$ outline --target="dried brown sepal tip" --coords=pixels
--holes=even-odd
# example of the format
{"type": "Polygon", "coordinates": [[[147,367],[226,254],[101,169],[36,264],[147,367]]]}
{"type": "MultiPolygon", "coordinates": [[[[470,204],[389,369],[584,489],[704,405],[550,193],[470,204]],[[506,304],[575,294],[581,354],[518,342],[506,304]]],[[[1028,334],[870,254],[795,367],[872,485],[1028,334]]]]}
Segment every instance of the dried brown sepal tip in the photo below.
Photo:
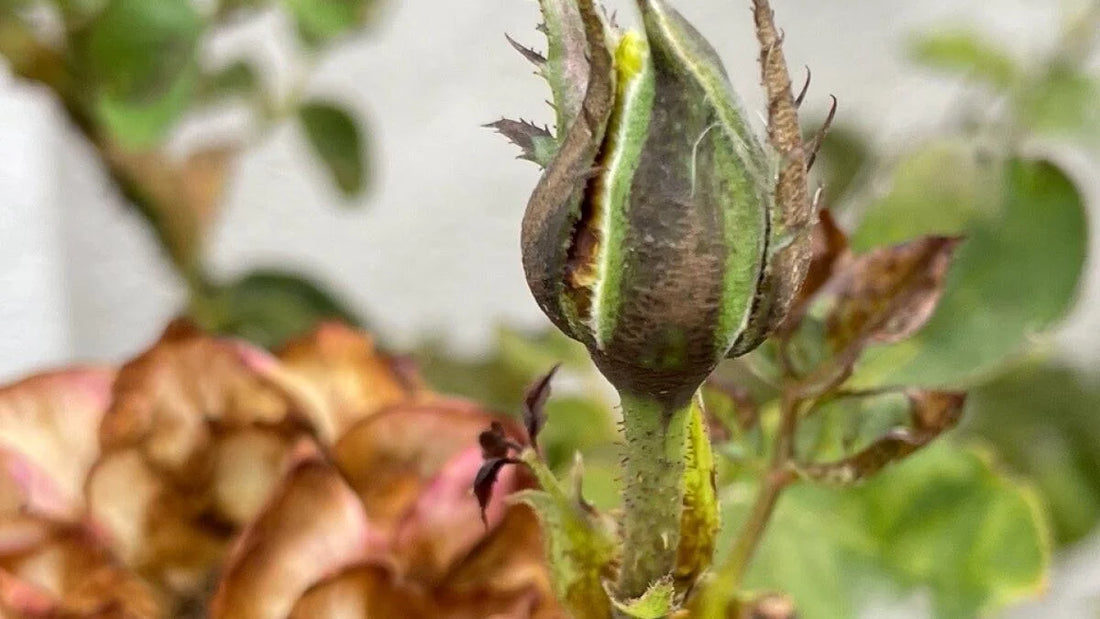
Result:
{"type": "Polygon", "coordinates": [[[537,452],[538,448],[537,438],[546,422],[546,416],[545,407],[551,393],[551,384],[552,380],[561,366],[560,362],[552,368],[548,373],[529,386],[524,395],[524,422],[530,444],[537,452]]]}
{"type": "Polygon", "coordinates": [[[814,229],[811,240],[812,257],[804,280],[779,331],[780,335],[786,337],[796,331],[813,299],[843,266],[846,260],[850,257],[849,240],[846,234],[837,224],[828,209],[823,208],[818,211],[818,222],[814,229]]]}
{"type": "Polygon", "coordinates": [[[479,469],[474,480],[473,489],[479,505],[481,518],[487,529],[488,523],[486,512],[487,507],[492,495],[492,491],[501,470],[505,465],[522,463],[519,459],[508,457],[494,457],[486,460],[479,469]]]}

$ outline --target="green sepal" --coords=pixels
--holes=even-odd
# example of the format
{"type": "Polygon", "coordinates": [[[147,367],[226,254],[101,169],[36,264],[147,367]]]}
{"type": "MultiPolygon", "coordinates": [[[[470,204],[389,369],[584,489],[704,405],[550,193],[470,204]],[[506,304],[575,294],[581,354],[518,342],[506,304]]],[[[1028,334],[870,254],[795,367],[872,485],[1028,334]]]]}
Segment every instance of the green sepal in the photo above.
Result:
{"type": "Polygon", "coordinates": [[[716,466],[706,422],[706,418],[701,392],[694,398],[687,426],[683,511],[681,517],[681,531],[676,568],[674,575],[677,592],[682,593],[692,588],[696,581],[711,565],[721,523],[719,502],[717,493],[716,466]]]}
{"type": "Polygon", "coordinates": [[[542,489],[523,491],[512,496],[509,500],[526,504],[535,511],[541,523],[554,589],[559,600],[576,619],[606,619],[611,617],[611,599],[606,590],[605,583],[612,578],[617,556],[618,542],[609,525],[581,496],[582,465],[578,454],[571,477],[572,483],[569,489],[564,488],[534,451],[529,449],[520,456],[535,475],[542,489]]]}
{"type": "Polygon", "coordinates": [[[660,619],[668,616],[674,609],[676,590],[672,577],[666,577],[652,584],[643,595],[627,602],[622,602],[613,599],[613,603],[616,609],[627,616],[637,619],[660,619]]]}

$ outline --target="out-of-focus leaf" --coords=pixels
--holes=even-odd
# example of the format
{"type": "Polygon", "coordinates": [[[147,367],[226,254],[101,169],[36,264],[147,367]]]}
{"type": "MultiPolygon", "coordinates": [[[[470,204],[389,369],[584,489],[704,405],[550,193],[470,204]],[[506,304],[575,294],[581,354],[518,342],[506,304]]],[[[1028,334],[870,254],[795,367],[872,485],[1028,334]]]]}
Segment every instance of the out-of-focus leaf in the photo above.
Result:
{"type": "Polygon", "coordinates": [[[1055,64],[1043,75],[1038,84],[1021,92],[1016,99],[1016,112],[1021,123],[1033,132],[1080,139],[1091,145],[1097,144],[1100,139],[1100,80],[1075,67],[1055,64]]]}
{"type": "Polygon", "coordinates": [[[296,274],[272,270],[257,270],[218,292],[214,300],[213,315],[208,326],[219,332],[244,338],[268,348],[279,346],[291,338],[305,334],[325,320],[338,320],[353,324],[359,323],[351,310],[318,285],[296,274]]]}
{"type": "Polygon", "coordinates": [[[217,215],[231,169],[232,148],[214,147],[192,153],[184,162],[178,163],[159,152],[134,152],[109,144],[102,147],[101,151],[110,162],[117,181],[132,205],[148,222],[156,233],[162,246],[178,269],[186,274],[190,274],[203,249],[206,234],[217,215]]]}
{"type": "Polygon", "coordinates": [[[318,45],[326,41],[340,36],[368,22],[376,8],[377,0],[282,0],[282,3],[296,20],[299,35],[304,42],[312,46],[318,45]]]}
{"type": "MultiPolygon", "coordinates": [[[[961,619],[986,614],[1010,602],[1039,591],[1049,559],[1047,532],[1033,491],[999,475],[984,453],[940,443],[856,488],[837,490],[802,484],[789,488],[781,499],[747,579],[747,586],[760,590],[783,590],[793,597],[800,617],[829,619],[855,616],[868,591],[890,583],[899,595],[910,589],[926,589],[931,595],[936,617],[961,619]]],[[[750,489],[733,488],[727,494],[725,521],[741,521],[753,496],[750,489]]]]}
{"type": "Polygon", "coordinates": [[[362,193],[368,182],[367,177],[369,171],[366,151],[365,136],[353,117],[345,110],[331,103],[313,100],[299,108],[299,118],[311,146],[330,173],[335,184],[346,198],[352,198],[362,193]]]}
{"type": "Polygon", "coordinates": [[[196,79],[193,71],[187,71],[173,84],[161,98],[148,102],[131,102],[115,98],[108,94],[100,94],[95,102],[95,114],[106,129],[109,137],[128,150],[139,151],[153,147],[162,142],[166,135],[180,119],[192,101],[196,79]]]}
{"type": "MultiPolygon", "coordinates": [[[[930,199],[917,211],[914,202],[889,196],[873,207],[872,216],[852,240],[855,246],[875,245],[877,239],[892,237],[912,226],[912,233],[940,232],[959,233],[961,223],[967,239],[957,251],[941,302],[926,326],[914,337],[903,343],[867,351],[856,375],[861,384],[963,385],[994,371],[1019,353],[1025,343],[1060,319],[1072,307],[1085,259],[1088,227],[1081,194],[1065,173],[1049,161],[1016,159],[1006,162],[1001,172],[987,175],[966,176],[970,185],[985,183],[1001,191],[995,210],[968,221],[948,206],[930,199]],[[939,212],[946,218],[937,226],[939,212]],[[888,219],[895,222],[889,226],[880,225],[888,219]]],[[[906,183],[918,183],[896,189],[904,195],[951,179],[938,173],[907,176],[906,183]]],[[[955,205],[974,214],[982,211],[973,200],[955,205]]],[[[964,194],[978,195],[987,190],[975,185],[964,194]]]]}
{"type": "Polygon", "coordinates": [[[1100,385],[1067,367],[1029,363],[977,388],[971,393],[968,411],[961,431],[994,444],[998,452],[1015,471],[1026,475],[1035,482],[1050,514],[1056,539],[1061,544],[1070,544],[1093,530],[1100,518],[1100,411],[1100,385]]]}
{"type": "Polygon", "coordinates": [[[202,20],[193,4],[188,0],[160,0],[153,2],[142,0],[109,0],[106,6],[88,26],[88,30],[76,39],[80,42],[77,52],[87,55],[76,59],[86,64],[89,76],[103,93],[116,100],[132,102],[148,102],[162,98],[183,72],[194,65],[197,43],[203,27],[202,20]]]}
{"type": "MultiPolygon", "coordinates": [[[[535,378],[557,363],[562,363],[564,370],[595,372],[583,346],[554,329],[537,332],[522,332],[500,326],[496,333],[494,346],[489,354],[479,358],[462,359],[448,353],[439,344],[427,343],[416,355],[426,380],[439,391],[469,397],[495,410],[518,414],[522,407],[524,390],[535,378]]],[[[548,413],[552,418],[560,415],[554,402],[550,401],[548,413]]],[[[555,428],[547,428],[547,433],[555,433],[555,428]]]]}
{"type": "Polygon", "coordinates": [[[97,15],[73,36],[73,61],[95,90],[90,95],[95,104],[96,114],[107,127],[112,137],[132,148],[141,148],[157,142],[187,107],[194,90],[196,67],[196,48],[203,29],[202,19],[190,0],[110,0],[97,15]]]}
{"type": "Polygon", "coordinates": [[[694,399],[688,423],[686,457],[685,461],[683,510],[681,517],[681,532],[674,575],[676,590],[683,592],[691,589],[701,574],[710,567],[714,554],[716,539],[720,526],[720,511],[717,495],[716,465],[707,426],[703,400],[701,394],[694,399]]]}
{"type": "Polygon", "coordinates": [[[960,73],[967,77],[981,81],[1002,90],[1006,90],[1014,85],[1019,76],[1019,69],[1016,63],[1006,51],[989,41],[983,39],[979,33],[968,30],[954,30],[922,35],[914,40],[910,47],[910,56],[917,62],[925,66],[954,73],[960,73]]]}
{"type": "Polygon", "coordinates": [[[943,444],[934,446],[903,465],[882,474],[854,493],[852,500],[864,510],[866,527],[875,543],[872,552],[902,585],[927,587],[932,591],[936,617],[972,617],[985,614],[1014,600],[1040,592],[1050,559],[1049,534],[1034,490],[999,475],[986,453],[943,444]]]}
{"type": "Polygon", "coordinates": [[[229,96],[252,93],[260,84],[260,79],[254,67],[247,61],[239,60],[204,78],[203,91],[209,96],[229,96]]]}
{"type": "Polygon", "coordinates": [[[999,217],[1000,204],[1005,194],[996,162],[982,156],[970,145],[960,140],[936,142],[922,146],[899,161],[893,171],[888,193],[863,211],[850,240],[854,251],[865,252],[886,245],[901,243],[923,235],[960,235],[985,221],[999,217]]]}

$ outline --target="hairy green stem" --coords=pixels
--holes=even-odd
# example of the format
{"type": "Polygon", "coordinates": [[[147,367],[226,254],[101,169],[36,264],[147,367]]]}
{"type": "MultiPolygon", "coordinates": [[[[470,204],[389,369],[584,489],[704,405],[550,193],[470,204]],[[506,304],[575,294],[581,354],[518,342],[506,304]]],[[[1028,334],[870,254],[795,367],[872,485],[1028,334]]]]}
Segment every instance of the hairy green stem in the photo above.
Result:
{"type": "Polygon", "coordinates": [[[674,406],[643,397],[621,393],[625,445],[623,507],[625,513],[622,528],[623,558],[616,590],[618,597],[625,600],[641,596],[650,585],[673,571],[677,555],[682,507],[686,423],[689,417],[690,401],[680,406],[674,406]]]}

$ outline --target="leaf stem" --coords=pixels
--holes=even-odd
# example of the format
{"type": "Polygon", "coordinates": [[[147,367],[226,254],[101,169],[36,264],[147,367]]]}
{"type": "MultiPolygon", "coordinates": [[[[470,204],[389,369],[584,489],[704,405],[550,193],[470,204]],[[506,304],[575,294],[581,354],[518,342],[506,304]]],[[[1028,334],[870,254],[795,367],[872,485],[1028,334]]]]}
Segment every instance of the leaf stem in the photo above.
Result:
{"type": "Polygon", "coordinates": [[[621,393],[625,443],[623,470],[624,478],[623,504],[624,514],[622,533],[623,559],[615,592],[621,600],[628,600],[641,596],[650,585],[673,571],[676,560],[682,512],[686,425],[690,411],[690,400],[682,405],[671,405],[648,398],[621,393]]]}

